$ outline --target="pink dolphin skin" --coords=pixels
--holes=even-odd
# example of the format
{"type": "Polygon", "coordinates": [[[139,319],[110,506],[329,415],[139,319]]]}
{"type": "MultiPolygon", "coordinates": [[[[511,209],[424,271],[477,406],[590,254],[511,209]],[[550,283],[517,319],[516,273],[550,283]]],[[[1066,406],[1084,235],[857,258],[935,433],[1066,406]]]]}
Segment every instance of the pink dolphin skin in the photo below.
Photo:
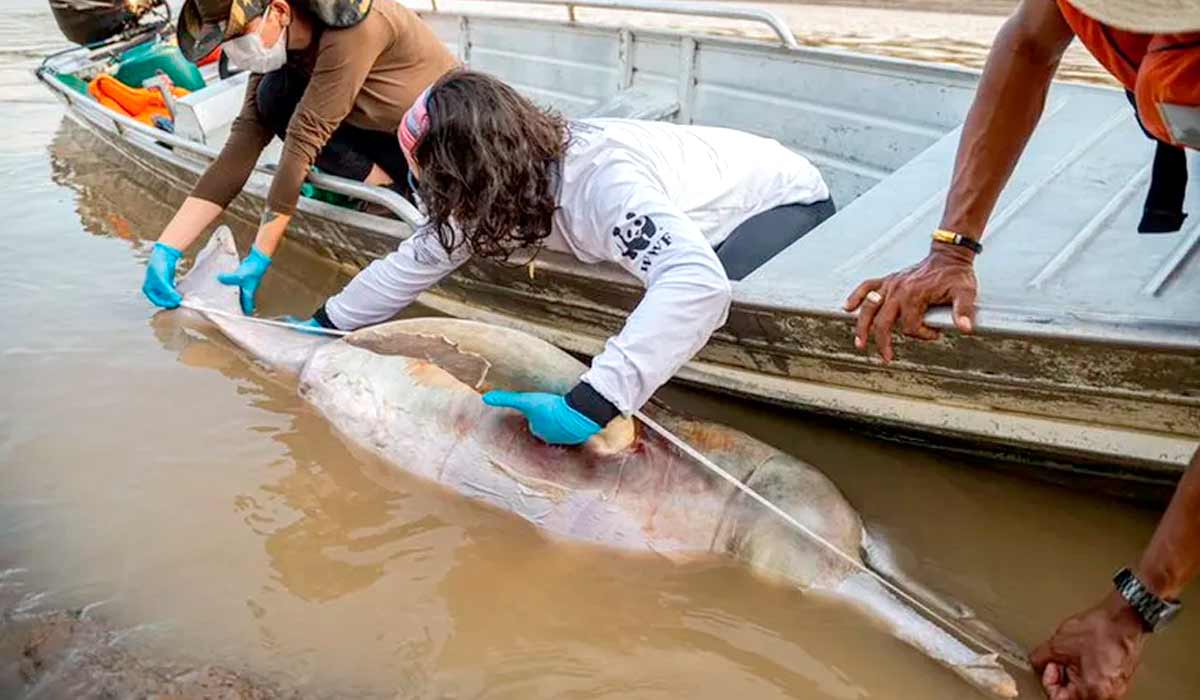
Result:
{"type": "MultiPolygon", "coordinates": [[[[1017,697],[1017,684],[995,653],[979,653],[888,591],[875,577],[813,542],[659,437],[625,422],[626,438],[572,450],[545,445],[530,435],[520,414],[483,405],[479,394],[492,388],[566,392],[585,369],[577,359],[538,338],[513,330],[470,321],[436,318],[396,321],[333,339],[241,320],[236,289],[217,284],[215,274],[237,267],[237,252],[227,228],[215,233],[179,286],[187,301],[221,313],[198,314],[262,363],[298,377],[300,391],[354,446],[372,451],[397,468],[521,516],[551,535],[634,552],[652,552],[671,557],[727,556],[742,561],[759,574],[790,583],[805,592],[845,600],[892,633],[992,697],[1017,697]]],[[[1023,651],[960,604],[941,597],[895,567],[881,538],[870,536],[859,515],[834,484],[817,469],[743,433],[717,424],[686,419],[664,409],[647,409],[648,414],[869,570],[873,569],[1019,666],[1023,651]]]]}

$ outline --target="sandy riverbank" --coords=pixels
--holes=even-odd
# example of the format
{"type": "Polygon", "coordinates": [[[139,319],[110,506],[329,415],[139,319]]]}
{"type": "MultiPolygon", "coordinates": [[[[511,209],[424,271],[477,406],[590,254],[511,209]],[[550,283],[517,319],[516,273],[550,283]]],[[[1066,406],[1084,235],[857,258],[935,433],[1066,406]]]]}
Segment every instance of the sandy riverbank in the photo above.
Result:
{"type": "MultiPolygon", "coordinates": [[[[817,0],[810,2],[725,2],[712,4],[739,6],[766,7],[785,21],[801,44],[806,45],[982,69],[995,35],[1015,2],[996,0],[972,5],[973,13],[940,11],[952,3],[942,0],[817,0]]],[[[577,7],[576,16],[579,22],[626,25],[647,29],[682,30],[771,41],[774,35],[764,25],[734,20],[577,7]]],[[[445,12],[463,12],[557,20],[565,17],[565,7],[479,0],[437,0],[438,9],[445,12]]],[[[1059,72],[1059,79],[1106,84],[1115,84],[1085,49],[1077,43],[1068,50],[1059,72]]],[[[429,9],[429,0],[405,0],[413,8],[429,9]]]]}

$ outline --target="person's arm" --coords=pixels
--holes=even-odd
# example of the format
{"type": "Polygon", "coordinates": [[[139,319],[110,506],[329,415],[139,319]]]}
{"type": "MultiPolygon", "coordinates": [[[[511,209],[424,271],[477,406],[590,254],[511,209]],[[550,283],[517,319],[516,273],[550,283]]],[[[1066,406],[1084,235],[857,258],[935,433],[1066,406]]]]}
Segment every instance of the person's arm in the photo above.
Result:
{"type": "Polygon", "coordinates": [[[241,191],[253,171],[259,157],[273,137],[272,131],[260,120],[257,102],[258,87],[263,76],[255,74],[249,77],[241,109],[231,125],[229,135],[218,156],[205,171],[180,209],[164,231],[159,240],[180,249],[186,248],[229,204],[241,191]]]}
{"type": "MultiPolygon", "coordinates": [[[[1032,653],[1031,662],[1041,677],[1044,689],[1051,700],[1120,700],[1127,692],[1138,664],[1147,633],[1137,612],[1114,590],[1096,606],[1063,622],[1052,636],[1032,653]]],[[[1199,450],[1192,460],[1150,542],[1134,572],[1142,583],[1160,598],[1176,600],[1186,587],[1200,572],[1200,454],[1199,450]]]]}
{"type": "MultiPolygon", "coordinates": [[[[996,37],[962,133],[941,228],[979,240],[998,199],[1041,116],[1049,87],[1060,60],[1074,36],[1054,0],[1024,0],[996,37]]],[[[929,255],[913,267],[860,284],[848,298],[844,309],[852,312],[862,307],[855,331],[855,347],[866,350],[869,334],[873,333],[880,356],[887,362],[893,358],[891,331],[898,321],[904,335],[925,340],[937,339],[938,332],[923,323],[929,306],[952,304],[956,326],[965,333],[973,331],[976,289],[972,252],[962,247],[933,241],[929,255]],[[873,290],[883,296],[880,304],[866,300],[873,290]]]]}
{"type": "Polygon", "coordinates": [[[188,196],[159,236],[158,242],[170,246],[181,251],[187,248],[203,230],[209,226],[220,214],[224,210],[221,206],[210,201],[193,196],[188,196]]]}
{"type": "Polygon", "coordinates": [[[301,188],[320,151],[353,108],[356,98],[378,57],[387,47],[392,38],[373,22],[365,21],[351,28],[330,30],[323,33],[313,73],[289,123],[278,167],[267,196],[267,204],[254,245],[268,256],[273,254],[285,233],[299,198],[301,188]]]}
{"type": "Polygon", "coordinates": [[[616,171],[604,186],[592,188],[602,200],[582,220],[588,228],[586,235],[600,237],[596,245],[607,247],[609,256],[645,284],[646,292],[619,333],[607,341],[603,352],[594,358],[588,371],[580,378],[621,413],[627,415],[637,410],[707,343],[712,333],[726,322],[732,295],[731,284],[721,264],[699,227],[648,179],[616,171]]]}
{"type": "Polygon", "coordinates": [[[239,287],[243,311],[248,314],[254,313],[257,291],[293,216],[301,188],[318,154],[333,133],[352,109],[358,93],[377,58],[390,41],[390,36],[370,20],[351,28],[330,30],[323,33],[312,76],[289,122],[280,161],[267,196],[267,201],[251,251],[234,273],[219,276],[221,282],[239,287]]]}
{"type": "Polygon", "coordinates": [[[422,230],[402,242],[397,251],[373,262],[352,279],[342,292],[330,298],[313,316],[324,326],[342,330],[351,330],[388,320],[410,304],[425,290],[435,285],[471,257],[465,246],[457,248],[452,256],[445,250],[433,235],[422,230]]]}
{"type": "Polygon", "coordinates": [[[257,88],[262,76],[254,75],[248,81],[242,108],[231,126],[230,134],[216,160],[211,163],[160,236],[153,249],[148,263],[142,291],[153,304],[165,308],[176,308],[183,299],[174,286],[175,268],[184,251],[210,225],[241,190],[252,171],[262,150],[271,140],[272,134],[259,120],[257,105],[257,88]]]}
{"type": "Polygon", "coordinates": [[[615,261],[645,284],[647,291],[618,334],[607,341],[603,352],[594,358],[590,368],[566,395],[538,392],[490,391],[482,397],[486,404],[522,411],[533,434],[549,444],[578,445],[597,438],[602,442],[628,444],[628,435],[603,437],[606,427],[622,425],[615,418],[635,412],[707,342],[711,334],[726,321],[731,299],[731,285],[718,258],[698,227],[659,190],[653,178],[644,176],[635,166],[609,165],[580,191],[575,203],[563,205],[570,224],[564,232],[576,249],[599,259],[615,261]]]}

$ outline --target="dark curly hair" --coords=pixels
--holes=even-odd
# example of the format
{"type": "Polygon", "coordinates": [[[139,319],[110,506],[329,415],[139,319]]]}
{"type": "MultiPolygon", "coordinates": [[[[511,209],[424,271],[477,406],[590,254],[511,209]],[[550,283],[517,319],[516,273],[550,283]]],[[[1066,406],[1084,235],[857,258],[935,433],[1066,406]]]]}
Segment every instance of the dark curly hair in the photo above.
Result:
{"type": "Polygon", "coordinates": [[[540,108],[501,81],[478,71],[458,70],[443,76],[432,88],[427,102],[430,126],[413,153],[419,172],[418,192],[426,207],[431,231],[448,253],[467,243],[474,254],[508,261],[517,250],[536,252],[551,231],[552,217],[557,207],[552,181],[553,164],[561,160],[567,148],[568,134],[566,120],[554,112],[540,108]]]}

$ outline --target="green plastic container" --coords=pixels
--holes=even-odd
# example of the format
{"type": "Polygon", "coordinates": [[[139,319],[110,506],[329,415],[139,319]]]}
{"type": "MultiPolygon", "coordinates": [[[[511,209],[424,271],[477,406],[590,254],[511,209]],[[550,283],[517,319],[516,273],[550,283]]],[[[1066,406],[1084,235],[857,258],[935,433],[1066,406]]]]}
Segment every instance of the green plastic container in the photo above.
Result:
{"type": "Polygon", "coordinates": [[[84,95],[88,95],[88,83],[72,74],[62,73],[64,74],[56,74],[57,79],[65,85],[78,92],[84,95]]]}
{"type": "Polygon", "coordinates": [[[342,194],[329,191],[315,186],[310,183],[306,182],[301,185],[301,195],[305,197],[337,206],[347,208],[353,208],[357,200],[342,194]]]}
{"type": "Polygon", "coordinates": [[[176,87],[194,91],[205,87],[205,82],[198,68],[185,59],[177,46],[163,42],[151,42],[129,50],[122,55],[115,78],[131,87],[142,87],[144,81],[154,77],[160,70],[170,78],[176,87]]]}

